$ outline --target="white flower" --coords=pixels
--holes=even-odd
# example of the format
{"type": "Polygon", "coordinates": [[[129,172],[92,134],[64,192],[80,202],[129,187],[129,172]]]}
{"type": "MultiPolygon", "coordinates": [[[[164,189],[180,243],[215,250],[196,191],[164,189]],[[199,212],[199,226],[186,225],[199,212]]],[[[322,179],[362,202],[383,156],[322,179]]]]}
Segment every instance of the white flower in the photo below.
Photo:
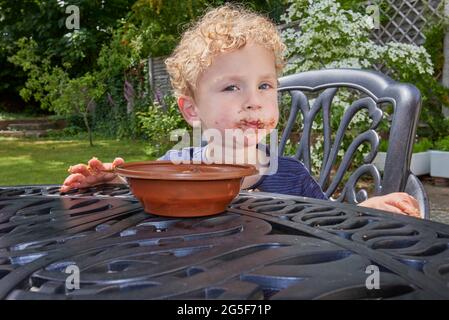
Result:
{"type": "MultiPolygon", "coordinates": [[[[422,46],[393,42],[382,45],[376,43],[371,40],[371,35],[373,23],[369,16],[349,10],[343,10],[337,0],[288,0],[289,6],[281,19],[286,23],[298,22],[294,28],[287,28],[282,31],[282,36],[287,46],[286,54],[287,64],[285,70],[286,74],[295,73],[326,68],[342,68],[373,69],[376,64],[383,64],[398,72],[405,72],[423,75],[433,75],[434,69],[430,56],[422,46]]],[[[352,130],[350,134],[343,139],[338,155],[341,157],[356,135],[372,121],[366,110],[362,109],[354,115],[348,129],[352,130]]],[[[332,102],[332,111],[339,115],[343,114],[354,101],[354,95],[348,91],[339,90],[332,102]]],[[[318,174],[322,163],[322,141],[318,140],[311,148],[312,173],[318,174]]],[[[323,131],[323,123],[317,120],[311,124],[315,134],[323,131]]],[[[368,146],[365,144],[359,147],[360,152],[356,157],[367,154],[368,146]]],[[[312,107],[314,100],[308,101],[312,107]]]]}

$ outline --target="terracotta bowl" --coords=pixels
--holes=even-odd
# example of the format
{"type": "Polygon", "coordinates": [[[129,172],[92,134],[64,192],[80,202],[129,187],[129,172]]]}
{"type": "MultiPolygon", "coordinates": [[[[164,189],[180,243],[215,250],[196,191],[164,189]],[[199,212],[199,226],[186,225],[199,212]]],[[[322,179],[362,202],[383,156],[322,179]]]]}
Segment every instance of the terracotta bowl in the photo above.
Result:
{"type": "Polygon", "coordinates": [[[243,178],[258,173],[255,167],[251,165],[203,164],[174,164],[170,161],[146,161],[142,162],[129,162],[117,167],[114,171],[127,179],[132,192],[141,203],[146,212],[162,216],[183,217],[192,217],[212,215],[225,211],[229,203],[238,195],[243,178]]]}

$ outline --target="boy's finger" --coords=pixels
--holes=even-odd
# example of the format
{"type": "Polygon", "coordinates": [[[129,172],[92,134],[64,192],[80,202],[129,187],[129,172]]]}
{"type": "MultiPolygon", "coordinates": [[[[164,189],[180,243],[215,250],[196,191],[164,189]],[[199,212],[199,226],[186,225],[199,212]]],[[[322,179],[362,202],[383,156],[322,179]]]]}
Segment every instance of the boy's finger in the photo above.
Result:
{"type": "Polygon", "coordinates": [[[70,184],[83,182],[86,178],[85,176],[79,173],[75,173],[70,175],[65,179],[63,184],[66,185],[70,185],[70,184]]]}
{"type": "Polygon", "coordinates": [[[60,189],[61,192],[66,192],[70,190],[71,189],[78,188],[84,183],[85,183],[86,178],[87,177],[79,173],[75,173],[68,176],[63,183],[63,185],[60,189]]]}
{"type": "Polygon", "coordinates": [[[419,204],[417,200],[413,197],[409,195],[408,194],[408,199],[412,204],[415,208],[419,210],[419,204]]]}
{"type": "Polygon", "coordinates": [[[113,167],[114,167],[124,164],[124,162],[125,162],[123,158],[117,157],[117,159],[116,157],[112,163],[113,167]]]}
{"type": "MultiPolygon", "coordinates": [[[[124,160],[121,158],[115,158],[113,162],[111,163],[105,163],[103,164],[104,168],[104,170],[111,171],[117,166],[118,166],[124,163],[124,160]]],[[[115,178],[115,173],[114,176],[115,178]]]]}
{"type": "Polygon", "coordinates": [[[398,201],[405,201],[407,202],[414,207],[419,210],[419,204],[417,200],[415,198],[408,194],[403,192],[399,193],[397,193],[399,196],[399,198],[395,200],[398,201]]]}
{"type": "Polygon", "coordinates": [[[116,178],[117,175],[113,173],[107,173],[101,172],[101,173],[87,177],[86,178],[85,182],[90,186],[91,186],[103,183],[108,182],[116,178]]]}
{"type": "Polygon", "coordinates": [[[68,172],[72,174],[78,173],[83,175],[86,176],[92,175],[91,174],[88,169],[87,165],[83,164],[76,164],[78,165],[71,166],[69,167],[68,172]]]}
{"type": "Polygon", "coordinates": [[[384,204],[384,206],[380,209],[383,210],[396,213],[403,214],[403,211],[395,206],[394,205],[384,204]]]}
{"type": "Polygon", "coordinates": [[[117,174],[113,173],[105,173],[103,176],[103,182],[109,182],[117,178],[118,176],[117,174]]]}
{"type": "Polygon", "coordinates": [[[90,171],[94,174],[100,173],[103,170],[105,170],[105,168],[103,164],[100,160],[95,157],[92,158],[92,159],[88,161],[88,166],[90,171]]]}
{"type": "Polygon", "coordinates": [[[59,190],[60,192],[64,193],[69,191],[74,188],[68,185],[62,185],[59,190]]]}
{"type": "Polygon", "coordinates": [[[420,218],[420,213],[411,207],[407,206],[406,208],[398,203],[396,204],[391,204],[393,205],[385,204],[384,210],[404,215],[412,216],[415,217],[420,218]]]}
{"type": "Polygon", "coordinates": [[[420,217],[420,211],[412,204],[411,204],[407,201],[406,201],[402,200],[404,201],[399,201],[395,203],[396,207],[397,207],[405,213],[411,216],[418,217],[420,217]]]}

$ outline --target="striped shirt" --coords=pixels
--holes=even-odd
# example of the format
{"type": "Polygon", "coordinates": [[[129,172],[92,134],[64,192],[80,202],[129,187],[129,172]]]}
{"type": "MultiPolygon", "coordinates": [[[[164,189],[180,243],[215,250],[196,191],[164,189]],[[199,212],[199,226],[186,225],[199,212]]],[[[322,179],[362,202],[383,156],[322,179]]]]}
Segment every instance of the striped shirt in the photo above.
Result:
{"type": "MultiPolygon", "coordinates": [[[[326,200],[328,199],[317,182],[316,182],[307,169],[301,162],[293,158],[284,156],[278,156],[278,167],[276,173],[269,175],[262,175],[260,179],[252,186],[248,189],[256,189],[260,191],[306,197],[326,200]]],[[[201,161],[206,158],[206,148],[202,147],[191,147],[180,150],[170,150],[162,157],[157,160],[170,160],[174,161],[187,160],[194,160],[201,161]]]]}

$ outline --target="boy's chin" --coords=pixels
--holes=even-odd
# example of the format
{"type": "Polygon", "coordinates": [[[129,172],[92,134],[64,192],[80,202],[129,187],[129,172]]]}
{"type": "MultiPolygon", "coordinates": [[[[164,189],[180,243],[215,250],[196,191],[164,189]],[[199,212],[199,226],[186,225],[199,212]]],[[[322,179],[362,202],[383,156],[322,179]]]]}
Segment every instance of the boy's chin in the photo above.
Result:
{"type": "Polygon", "coordinates": [[[241,140],[238,144],[237,142],[237,147],[246,147],[244,148],[252,147],[256,147],[260,142],[264,140],[265,136],[266,135],[260,136],[262,135],[252,134],[245,134],[243,141],[243,146],[241,140]]]}

